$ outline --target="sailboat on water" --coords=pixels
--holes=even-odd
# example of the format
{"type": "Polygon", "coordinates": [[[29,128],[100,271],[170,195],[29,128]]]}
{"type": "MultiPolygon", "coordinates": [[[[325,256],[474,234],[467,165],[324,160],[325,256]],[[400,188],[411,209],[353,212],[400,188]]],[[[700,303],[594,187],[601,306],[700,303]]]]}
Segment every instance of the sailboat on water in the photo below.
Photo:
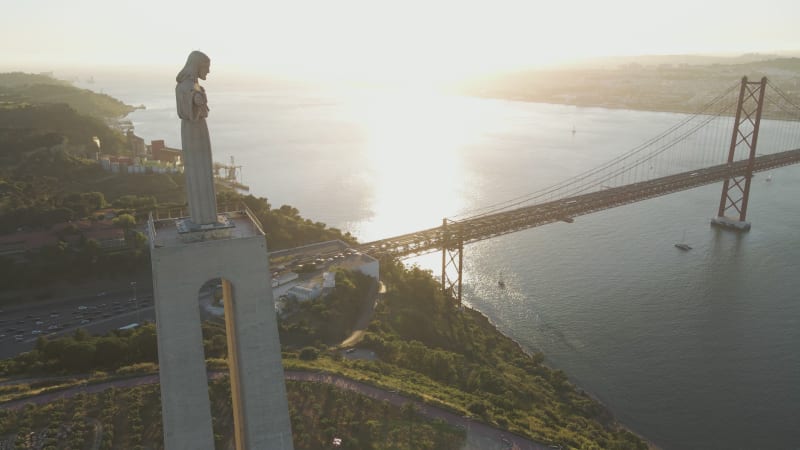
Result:
{"type": "Polygon", "coordinates": [[[674,244],[675,247],[685,251],[691,250],[693,248],[688,244],[686,242],[686,234],[684,230],[683,236],[680,242],[674,244]]]}

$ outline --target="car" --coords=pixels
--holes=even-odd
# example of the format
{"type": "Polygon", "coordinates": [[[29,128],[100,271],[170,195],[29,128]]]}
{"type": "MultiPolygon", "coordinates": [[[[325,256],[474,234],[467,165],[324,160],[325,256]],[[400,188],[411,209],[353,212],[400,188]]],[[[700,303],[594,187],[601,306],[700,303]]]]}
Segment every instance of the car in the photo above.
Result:
{"type": "Polygon", "coordinates": [[[89,319],[82,319],[80,322],[80,324],[86,324],[91,322],[91,320],[89,319]]]}
{"type": "Polygon", "coordinates": [[[350,348],[346,350],[345,353],[349,354],[355,352],[356,349],[354,348],[350,348]]]}
{"type": "Polygon", "coordinates": [[[36,320],[38,321],[35,321],[35,325],[43,325],[44,323],[44,322],[40,320],[36,320]]]}
{"type": "Polygon", "coordinates": [[[77,307],[78,311],[84,311],[89,309],[88,307],[84,305],[81,305],[77,307]]]}
{"type": "Polygon", "coordinates": [[[102,291],[97,294],[97,297],[101,297],[106,295],[107,293],[106,291],[102,291]]]}
{"type": "Polygon", "coordinates": [[[36,335],[41,334],[42,332],[41,330],[35,329],[33,330],[32,330],[31,334],[36,335]]]}

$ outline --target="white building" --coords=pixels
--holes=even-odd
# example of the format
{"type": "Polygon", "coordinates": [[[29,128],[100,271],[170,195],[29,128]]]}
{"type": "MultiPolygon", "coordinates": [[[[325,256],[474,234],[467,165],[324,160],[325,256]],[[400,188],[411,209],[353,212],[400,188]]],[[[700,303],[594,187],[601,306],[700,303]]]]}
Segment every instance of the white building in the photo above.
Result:
{"type": "Polygon", "coordinates": [[[324,272],[323,275],[323,280],[322,287],[323,289],[334,288],[336,284],[335,281],[335,273],[331,272],[324,272]]]}
{"type": "Polygon", "coordinates": [[[299,301],[307,301],[316,298],[320,295],[321,291],[320,287],[315,287],[311,288],[303,286],[293,286],[288,290],[286,295],[289,297],[293,297],[299,301]]]}

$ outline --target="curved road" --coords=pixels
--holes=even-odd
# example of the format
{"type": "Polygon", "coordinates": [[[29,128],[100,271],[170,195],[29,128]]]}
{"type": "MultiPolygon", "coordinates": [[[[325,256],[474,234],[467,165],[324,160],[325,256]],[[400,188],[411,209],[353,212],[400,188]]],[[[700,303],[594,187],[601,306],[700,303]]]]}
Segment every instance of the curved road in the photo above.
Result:
{"type": "MultiPolygon", "coordinates": [[[[333,385],[340,389],[350,390],[380,401],[385,400],[394,405],[401,406],[408,402],[413,403],[422,416],[433,419],[440,419],[451,425],[463,428],[467,433],[467,441],[463,450],[517,449],[522,450],[547,450],[551,447],[461,416],[454,413],[404,396],[398,393],[388,391],[338,375],[299,371],[285,371],[286,379],[299,381],[325,383],[333,385]]],[[[43,404],[63,398],[69,398],[83,392],[88,393],[101,392],[112,387],[122,388],[159,383],[158,373],[125,379],[115,380],[94,384],[87,384],[23,399],[15,400],[0,404],[0,408],[10,410],[21,409],[26,403],[43,404]]],[[[209,378],[220,378],[228,372],[216,371],[209,373],[209,378]]]]}

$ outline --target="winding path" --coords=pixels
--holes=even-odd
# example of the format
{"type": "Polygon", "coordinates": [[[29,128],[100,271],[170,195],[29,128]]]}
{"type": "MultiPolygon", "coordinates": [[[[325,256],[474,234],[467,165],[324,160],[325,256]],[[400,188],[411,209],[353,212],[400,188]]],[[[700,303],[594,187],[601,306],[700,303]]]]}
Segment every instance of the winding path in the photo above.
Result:
{"type": "MultiPolygon", "coordinates": [[[[387,391],[368,384],[337,375],[302,371],[285,371],[286,380],[331,384],[340,389],[352,391],[380,401],[386,400],[393,405],[400,406],[409,402],[413,403],[420,415],[432,419],[440,419],[449,424],[466,430],[467,440],[462,450],[482,450],[505,449],[532,450],[549,450],[551,447],[461,416],[452,412],[404,396],[396,392],[387,391]]],[[[13,410],[19,409],[30,403],[39,405],[74,396],[80,393],[97,393],[112,388],[126,388],[159,383],[158,374],[149,374],[136,377],[109,381],[95,384],[86,384],[22,399],[6,402],[0,405],[0,409],[13,410]]],[[[213,371],[208,374],[209,378],[214,379],[227,375],[226,371],[213,371]]]]}

